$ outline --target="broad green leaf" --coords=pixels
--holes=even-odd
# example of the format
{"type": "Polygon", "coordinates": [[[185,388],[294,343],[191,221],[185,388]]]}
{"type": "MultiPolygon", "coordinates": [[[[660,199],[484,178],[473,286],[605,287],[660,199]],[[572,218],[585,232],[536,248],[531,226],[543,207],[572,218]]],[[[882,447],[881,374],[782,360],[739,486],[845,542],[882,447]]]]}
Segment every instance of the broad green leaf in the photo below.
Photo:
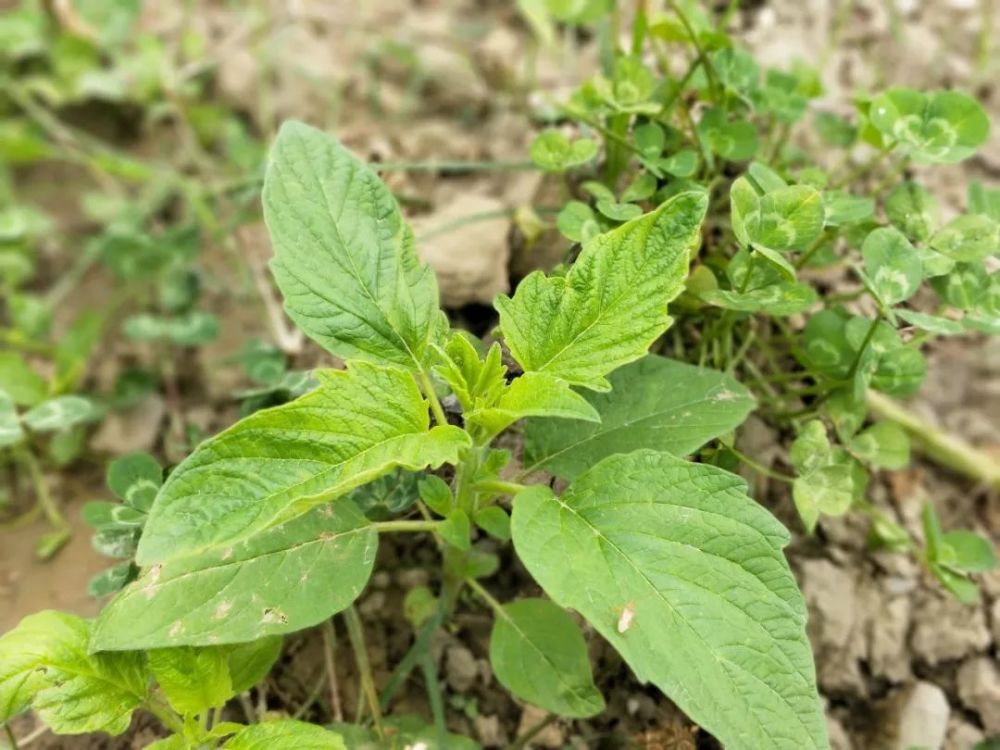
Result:
{"type": "Polygon", "coordinates": [[[190,647],[152,649],[147,655],[149,668],[170,705],[178,712],[184,715],[196,715],[210,708],[222,706],[234,693],[229,671],[226,650],[221,647],[194,648],[190,647]]]}
{"type": "Polygon", "coordinates": [[[594,684],[586,644],[578,626],[565,610],[546,599],[527,597],[502,606],[502,612],[497,612],[489,647],[491,667],[499,682],[518,698],[561,716],[584,718],[599,713],[606,707],[603,698],[594,684]]]}
{"type": "Polygon", "coordinates": [[[378,177],[332,137],[299,122],[285,122],[272,148],[262,196],[265,219],[276,254],[271,267],[285,299],[285,308],[298,327],[332,353],[345,359],[359,358],[417,368],[422,363],[426,346],[445,324],[438,308],[437,281],[429,267],[417,260],[411,230],[405,225],[394,197],[378,177]]]}
{"type": "Polygon", "coordinates": [[[145,453],[132,453],[115,459],[109,466],[107,476],[107,484],[114,494],[131,507],[141,511],[148,511],[151,507],[158,491],[162,484],[162,469],[157,461],[151,456],[145,453]]]}
{"type": "Polygon", "coordinates": [[[993,569],[997,563],[995,552],[993,545],[989,540],[973,532],[965,530],[953,530],[942,534],[941,539],[942,548],[947,550],[946,554],[939,554],[939,561],[948,566],[963,572],[983,572],[993,569]]]}
{"type": "Polygon", "coordinates": [[[792,488],[794,502],[805,527],[809,533],[813,531],[820,515],[840,516],[847,512],[854,500],[854,487],[850,467],[840,464],[832,464],[795,479],[792,488]]]}
{"type": "Polygon", "coordinates": [[[232,544],[337,497],[397,467],[414,470],[456,461],[458,451],[468,444],[468,435],[454,426],[429,427],[428,406],[409,372],[356,361],[347,371],[318,371],[319,388],[285,405],[254,413],[201,445],[171,474],[154,503],[135,560],[143,566],[232,544]]]}
{"type": "Polygon", "coordinates": [[[929,242],[931,248],[957,261],[965,263],[973,263],[981,261],[1000,250],[1000,225],[989,217],[979,214],[967,214],[954,219],[932,235],[929,242]]]}
{"type": "Polygon", "coordinates": [[[894,88],[872,100],[869,112],[870,121],[882,134],[898,142],[912,153],[915,159],[926,162],[947,163],[960,161],[974,154],[987,139],[989,131],[989,121],[983,109],[975,99],[961,92],[945,91],[925,93],[906,88],[894,88]]]}
{"type": "Polygon", "coordinates": [[[460,550],[466,551],[470,549],[471,541],[470,537],[471,529],[471,524],[468,516],[464,510],[460,508],[450,511],[445,519],[438,528],[438,534],[449,544],[460,550]]]}
{"type": "Polygon", "coordinates": [[[22,415],[22,420],[25,426],[34,431],[39,432],[65,431],[77,425],[93,421],[100,418],[103,410],[93,401],[84,397],[71,395],[57,397],[40,403],[29,410],[22,415]]]}
{"type": "Polygon", "coordinates": [[[819,419],[813,419],[806,423],[802,428],[790,448],[789,459],[798,474],[805,476],[828,464],[831,459],[831,445],[828,438],[825,425],[819,419]]]}
{"type": "Polygon", "coordinates": [[[951,335],[963,333],[965,328],[960,321],[938,316],[931,315],[907,309],[900,309],[895,312],[902,320],[925,331],[939,335],[951,335]]]}
{"type": "Polygon", "coordinates": [[[510,351],[525,371],[545,372],[569,383],[601,391],[610,388],[605,376],[616,368],[642,356],[653,341],[665,331],[672,321],[666,310],[667,303],[682,291],[692,249],[697,245],[707,204],[705,193],[688,191],[672,198],[651,213],[586,242],[577,261],[566,275],[547,277],[536,270],[522,281],[512,298],[502,295],[497,298],[501,329],[510,351]]]}
{"type": "Polygon", "coordinates": [[[21,355],[13,351],[0,351],[0,390],[5,391],[14,403],[20,406],[31,407],[46,399],[48,393],[48,388],[44,378],[38,375],[35,371],[21,355]]]}
{"type": "Polygon", "coordinates": [[[280,636],[270,636],[251,642],[238,644],[228,649],[227,656],[227,664],[232,686],[233,694],[239,694],[245,692],[264,680],[280,656],[284,639],[280,636]]]}
{"type": "Polygon", "coordinates": [[[626,222],[641,216],[643,212],[640,206],[630,203],[601,199],[596,202],[595,206],[599,213],[607,218],[617,222],[626,222]]]}
{"type": "Polygon", "coordinates": [[[900,184],[892,191],[886,200],[884,208],[889,221],[909,237],[920,242],[928,239],[940,221],[940,208],[936,199],[928,190],[916,183],[908,181],[900,184]]]}
{"type": "Polygon", "coordinates": [[[534,486],[515,497],[512,527],[515,550],[531,574],[558,605],[575,609],[616,648],[640,680],[654,683],[684,712],[731,750],[827,748],[826,729],[816,689],[812,653],[805,632],[806,608],[781,550],[789,541],[788,530],[748,496],[742,479],[709,465],[690,463],[669,454],[645,450],[608,457],[577,478],[559,499],[545,486],[534,486]]]}
{"type": "Polygon", "coordinates": [[[524,462],[526,470],[545,469],[563,478],[572,479],[607,456],[646,447],[683,456],[694,452],[710,440],[737,427],[755,407],[754,398],[746,388],[724,373],[653,355],[647,356],[620,369],[610,377],[612,389],[609,393],[588,394],[587,399],[600,417],[599,423],[560,420],[532,419],[527,423],[524,442],[524,462]]]}
{"type": "Polygon", "coordinates": [[[31,706],[50,729],[57,734],[76,734],[101,731],[114,735],[121,734],[129,727],[132,713],[147,697],[147,681],[142,655],[135,653],[111,654],[91,654],[87,652],[92,622],[69,614],[51,611],[44,611],[24,618],[17,627],[0,638],[0,723],[5,721],[31,706]]]}
{"type": "Polygon", "coordinates": [[[104,608],[96,622],[90,646],[95,650],[141,649],[185,645],[212,645],[247,642],[312,626],[348,606],[357,597],[371,575],[377,543],[377,532],[351,502],[326,505],[229,547],[171,560],[148,568],[104,608]],[[330,578],[329,571],[336,571],[335,579],[330,578]]]}
{"type": "Polygon", "coordinates": [[[454,508],[454,499],[450,488],[445,481],[436,476],[432,475],[420,480],[418,487],[419,496],[434,512],[443,517],[447,516],[454,508]]]}
{"type": "Polygon", "coordinates": [[[495,538],[505,541],[510,539],[510,517],[504,509],[497,505],[493,505],[482,509],[476,512],[473,519],[476,525],[495,538]]]}
{"type": "Polygon", "coordinates": [[[814,188],[803,185],[793,185],[766,193],[760,200],[760,214],[755,224],[748,221],[750,240],[775,250],[803,250],[819,237],[823,226],[825,211],[821,193],[814,188]]]}
{"type": "Polygon", "coordinates": [[[245,727],[222,745],[223,750],[348,750],[341,735],[316,725],[298,721],[285,719],[261,723],[245,727]]]}
{"type": "Polygon", "coordinates": [[[592,160],[598,153],[598,144],[590,138],[581,138],[571,142],[563,133],[557,130],[547,130],[535,138],[530,148],[530,155],[533,162],[543,170],[551,172],[561,172],[592,160]]]}
{"type": "Polygon", "coordinates": [[[12,398],[0,387],[0,448],[18,444],[24,439],[24,432],[21,426],[16,407],[12,398]]]}
{"type": "Polygon", "coordinates": [[[910,462],[910,439],[905,430],[894,422],[878,422],[854,437],[849,444],[850,451],[861,460],[881,468],[896,470],[905,468],[910,462]]]}
{"type": "Polygon", "coordinates": [[[891,306],[910,298],[918,290],[923,279],[923,271],[920,259],[911,243],[898,229],[888,227],[873,230],[865,240],[861,249],[866,274],[871,283],[872,291],[884,305],[891,306]]]}
{"type": "Polygon", "coordinates": [[[593,422],[600,422],[600,417],[584,396],[575,393],[566,382],[542,372],[527,372],[508,385],[494,406],[474,410],[466,416],[467,422],[483,429],[487,435],[495,435],[523,417],[555,417],[593,422]]]}

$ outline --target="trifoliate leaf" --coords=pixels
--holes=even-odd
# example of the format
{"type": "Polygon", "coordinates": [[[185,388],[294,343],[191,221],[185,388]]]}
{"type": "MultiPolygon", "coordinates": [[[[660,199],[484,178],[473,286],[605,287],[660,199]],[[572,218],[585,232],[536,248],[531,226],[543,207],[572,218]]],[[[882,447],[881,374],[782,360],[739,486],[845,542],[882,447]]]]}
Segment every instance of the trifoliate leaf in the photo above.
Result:
{"type": "Polygon", "coordinates": [[[439,308],[436,278],[428,266],[417,261],[411,229],[405,225],[394,197],[378,177],[332,137],[299,122],[285,122],[272,148],[263,191],[264,214],[276,255],[271,267],[285,299],[285,308],[298,327],[332,353],[343,358],[360,358],[413,368],[422,362],[426,346],[445,325],[439,308]]]}
{"type": "Polygon", "coordinates": [[[227,654],[223,647],[194,648],[190,647],[152,649],[147,655],[149,668],[170,705],[181,715],[196,715],[210,708],[222,706],[234,694],[228,668],[227,654]]]}
{"type": "Polygon", "coordinates": [[[145,512],[150,509],[158,491],[162,484],[162,468],[153,457],[145,453],[132,453],[115,459],[109,466],[106,479],[109,487],[116,496],[132,508],[145,512]]]}
{"type": "Polygon", "coordinates": [[[102,408],[90,399],[81,396],[67,395],[57,397],[40,403],[21,415],[23,424],[33,431],[42,432],[65,431],[77,425],[97,420],[102,416],[102,408]]]}
{"type": "Polygon", "coordinates": [[[527,598],[505,604],[497,614],[490,640],[490,661],[494,674],[500,683],[519,699],[562,716],[583,718],[600,713],[606,707],[603,698],[594,684],[586,644],[578,626],[564,610],[547,599],[527,598]]]}
{"type": "Polygon", "coordinates": [[[692,249],[700,239],[699,229],[708,203],[704,193],[689,192],[673,197],[653,212],[586,242],[580,256],[567,275],[547,277],[537,270],[522,281],[512,299],[502,294],[497,300],[502,333],[514,357],[526,371],[541,371],[572,384],[598,390],[608,390],[606,375],[618,367],[642,356],[651,344],[672,323],[665,306],[682,291],[692,249]]]}
{"type": "Polygon", "coordinates": [[[790,448],[789,458],[797,473],[803,476],[807,475],[828,464],[831,459],[831,445],[827,435],[826,427],[820,420],[814,419],[806,423],[802,428],[790,448]]]}
{"type": "Polygon", "coordinates": [[[117,736],[128,729],[133,711],[143,703],[147,694],[147,679],[141,653],[88,654],[91,622],[69,614],[45,611],[24,618],[17,627],[0,638],[0,722],[4,722],[31,706],[50,729],[58,734],[77,734],[100,731],[117,736]]]}
{"type": "Polygon", "coordinates": [[[571,142],[564,134],[557,130],[548,130],[536,137],[530,148],[530,155],[533,162],[543,170],[551,172],[562,172],[590,161],[598,154],[598,144],[590,138],[581,138],[571,142]]]}
{"type": "Polygon", "coordinates": [[[889,227],[884,227],[872,231],[865,240],[861,249],[866,274],[871,283],[872,291],[884,305],[891,306],[910,298],[918,290],[923,279],[922,265],[915,249],[909,241],[899,230],[889,227]]]}
{"type": "Polygon", "coordinates": [[[895,312],[902,320],[922,330],[939,335],[953,335],[962,333],[966,330],[962,322],[943,317],[931,315],[907,309],[899,309],[895,312]]]}
{"type": "Polygon", "coordinates": [[[788,531],[748,495],[742,479],[709,465],[690,463],[669,454],[644,450],[608,457],[577,478],[559,499],[545,486],[535,486],[515,497],[512,530],[515,549],[528,570],[558,605],[575,609],[616,648],[640,680],[654,683],[690,717],[731,750],[827,748],[825,722],[817,695],[812,653],[805,632],[806,608],[780,549],[790,541],[788,531]]]}
{"type": "Polygon", "coordinates": [[[867,197],[855,196],[843,190],[834,190],[823,193],[825,217],[824,221],[826,226],[841,226],[866,221],[873,217],[875,205],[873,199],[867,197]]]}
{"type": "Polygon", "coordinates": [[[95,626],[90,647],[95,650],[127,650],[186,645],[212,645],[252,641],[263,637],[296,631],[316,624],[348,606],[358,596],[371,574],[378,540],[376,531],[352,503],[342,502],[320,507],[283,524],[268,529],[228,547],[158,563],[146,569],[103,609],[95,626]],[[335,581],[322,572],[336,570],[335,581]]]}
{"type": "Polygon", "coordinates": [[[348,750],[341,735],[317,725],[288,719],[271,721],[244,727],[222,745],[222,750],[348,750]]]}
{"type": "Polygon", "coordinates": [[[748,226],[751,241],[776,250],[805,249],[818,238],[822,230],[825,214],[822,196],[815,188],[803,185],[793,185],[766,193],[760,200],[760,213],[757,222],[748,226]]]}
{"type": "Polygon", "coordinates": [[[681,455],[691,454],[712,439],[733,429],[743,422],[755,405],[753,397],[746,388],[724,373],[653,355],[647,356],[612,373],[610,393],[589,393],[587,399],[600,417],[600,423],[569,422],[565,420],[531,419],[525,428],[525,470],[545,469],[563,478],[572,479],[607,456],[644,447],[681,455]]]}
{"type": "Polygon", "coordinates": [[[496,435],[515,422],[526,417],[554,417],[599,422],[601,418],[584,397],[578,394],[565,382],[543,372],[527,372],[508,385],[494,406],[473,410],[466,417],[467,423],[482,428],[486,435],[496,435]]]}
{"type": "Polygon", "coordinates": [[[896,141],[911,152],[915,159],[926,162],[947,163],[960,161],[974,154],[987,139],[989,131],[989,120],[979,103],[973,98],[960,92],[944,91],[925,93],[907,88],[894,88],[875,98],[871,103],[869,114],[870,122],[885,136],[896,141]]]}
{"type": "Polygon", "coordinates": [[[1000,223],[1000,189],[992,188],[987,188],[977,181],[969,182],[968,195],[968,213],[981,214],[987,216],[995,221],[1000,223]]]}
{"type": "Polygon", "coordinates": [[[757,129],[753,124],[745,120],[729,121],[722,110],[713,108],[705,111],[697,127],[699,136],[706,145],[722,158],[732,161],[743,161],[753,158],[758,148],[757,129]]]}
{"type": "Polygon", "coordinates": [[[893,470],[904,469],[910,462],[910,438],[904,429],[893,422],[878,422],[854,437],[849,444],[849,449],[858,459],[877,467],[893,470]]]}
{"type": "Polygon", "coordinates": [[[1000,225],[989,217],[979,214],[967,214],[954,219],[932,235],[929,242],[931,248],[959,262],[968,263],[978,262],[995,253],[1000,252],[1000,225]]]}
{"type": "Polygon", "coordinates": [[[562,209],[557,216],[556,223],[558,229],[567,238],[575,242],[584,242],[599,234],[602,229],[589,205],[580,201],[569,201],[562,209]]]}
{"type": "Polygon", "coordinates": [[[636,218],[642,215],[642,208],[636,204],[601,199],[596,202],[595,206],[600,213],[607,218],[617,222],[625,222],[636,218]]]}
{"type": "Polygon", "coordinates": [[[840,516],[847,512],[854,500],[854,489],[852,473],[849,465],[833,464],[814,471],[805,476],[796,478],[792,487],[794,502],[808,532],[813,530],[820,515],[840,516]]]}
{"type": "Polygon", "coordinates": [[[357,361],[347,371],[318,371],[320,387],[288,404],[254,413],[198,447],[170,476],[152,507],[135,560],[143,566],[232,544],[337,497],[397,467],[415,470],[456,461],[458,451],[468,444],[469,437],[456,426],[429,427],[428,407],[410,373],[357,361]]]}

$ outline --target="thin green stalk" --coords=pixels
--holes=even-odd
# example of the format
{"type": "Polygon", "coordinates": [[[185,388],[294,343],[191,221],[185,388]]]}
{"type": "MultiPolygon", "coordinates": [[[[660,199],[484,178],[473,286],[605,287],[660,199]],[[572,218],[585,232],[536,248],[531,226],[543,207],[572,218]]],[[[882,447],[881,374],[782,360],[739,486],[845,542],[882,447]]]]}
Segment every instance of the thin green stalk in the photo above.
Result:
{"type": "Polygon", "coordinates": [[[339,687],[336,671],[336,655],[337,641],[334,627],[333,618],[328,618],[323,622],[322,631],[324,646],[324,665],[330,693],[331,709],[331,714],[335,722],[343,722],[343,716],[339,687]]]}
{"type": "Polygon", "coordinates": [[[22,461],[28,470],[36,496],[37,501],[50,524],[54,526],[57,530],[68,531],[70,527],[50,492],[38,460],[30,448],[25,447],[18,452],[22,461]]]}
{"type": "Polygon", "coordinates": [[[795,477],[778,472],[763,465],[735,448],[727,445],[727,449],[731,452],[742,462],[758,473],[769,478],[786,483],[791,483],[795,481],[795,477]]]}
{"type": "Polygon", "coordinates": [[[158,694],[154,693],[147,698],[143,706],[151,713],[166,727],[176,734],[184,734],[185,730],[185,725],[183,720],[158,694]]]}
{"type": "Polygon", "coordinates": [[[494,612],[499,617],[503,619],[509,619],[509,616],[503,608],[502,604],[489,593],[478,581],[470,577],[466,577],[465,582],[476,595],[480,597],[494,612]]]}
{"type": "Polygon", "coordinates": [[[678,17],[697,52],[699,58],[705,70],[714,103],[721,105],[723,99],[718,77],[713,65],[709,59],[685,13],[681,9],[675,0],[668,0],[668,5],[678,17]]]}
{"type": "Polygon", "coordinates": [[[435,728],[442,737],[446,731],[446,721],[441,686],[433,659],[429,651],[425,651],[420,654],[419,664],[424,677],[428,698],[435,728]]]}
{"type": "Polygon", "coordinates": [[[853,363],[846,378],[847,381],[851,381],[855,376],[870,343],[875,334],[882,319],[881,310],[873,320],[860,347],[853,363]]]}
{"type": "Polygon", "coordinates": [[[382,712],[365,642],[362,623],[355,607],[351,605],[343,613],[344,620],[355,657],[356,664],[359,672],[362,689],[370,709],[375,730],[380,739],[384,739],[385,735],[382,723],[382,712]]]}
{"type": "Polygon", "coordinates": [[[521,750],[527,746],[527,744],[558,718],[555,714],[550,713],[543,719],[509,745],[507,750],[521,750]]]}
{"type": "Polygon", "coordinates": [[[1000,464],[993,457],[916,415],[894,400],[870,389],[866,396],[867,405],[876,416],[893,422],[904,428],[912,437],[916,448],[930,458],[943,466],[996,489],[1000,488],[1000,464]]]}
{"type": "Polygon", "coordinates": [[[422,391],[430,404],[430,408],[438,425],[448,425],[447,417],[438,398],[430,378],[425,370],[420,368],[418,375],[422,391]]]}
{"type": "Polygon", "coordinates": [[[391,533],[404,532],[408,533],[425,532],[432,532],[436,531],[442,522],[433,520],[389,520],[391,521],[375,522],[370,525],[379,533],[391,533]]]}
{"type": "Polygon", "coordinates": [[[11,748],[11,750],[19,750],[19,746],[15,735],[8,722],[4,722],[4,730],[11,748]]]}
{"type": "Polygon", "coordinates": [[[528,487],[528,485],[498,479],[481,482],[473,486],[475,490],[481,492],[491,492],[509,495],[515,495],[528,487]]]}

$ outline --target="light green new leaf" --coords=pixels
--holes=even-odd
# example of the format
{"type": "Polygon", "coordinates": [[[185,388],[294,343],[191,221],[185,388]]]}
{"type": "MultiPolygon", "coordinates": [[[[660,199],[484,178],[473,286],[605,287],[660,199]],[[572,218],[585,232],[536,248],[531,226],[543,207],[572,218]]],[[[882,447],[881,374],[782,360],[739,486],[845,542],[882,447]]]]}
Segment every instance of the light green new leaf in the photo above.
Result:
{"type": "Polygon", "coordinates": [[[98,419],[101,414],[101,408],[93,401],[84,397],[72,395],[66,395],[44,401],[26,412],[22,416],[22,420],[25,426],[36,432],[50,432],[67,430],[77,425],[98,419]]]}
{"type": "Polygon", "coordinates": [[[196,715],[210,708],[222,706],[234,693],[228,669],[227,651],[221,647],[208,647],[202,648],[180,647],[151,650],[148,654],[148,666],[166,699],[175,710],[184,715],[196,715]]]}
{"type": "Polygon", "coordinates": [[[329,504],[228,547],[147,567],[136,581],[128,585],[103,609],[95,625],[90,647],[94,650],[144,649],[169,646],[241,643],[309,627],[345,608],[357,597],[370,576],[377,546],[377,533],[352,502],[329,504]]]}
{"type": "Polygon", "coordinates": [[[488,435],[495,435],[523,417],[555,417],[596,422],[600,422],[600,416],[585,398],[575,392],[566,382],[543,372],[526,372],[506,387],[495,406],[475,410],[466,415],[467,423],[483,428],[488,435]]]}
{"type": "Polygon", "coordinates": [[[14,402],[4,390],[0,389],[0,448],[18,444],[23,440],[24,435],[14,402]]]}
{"type": "Polygon", "coordinates": [[[939,230],[930,238],[929,243],[931,248],[959,262],[970,263],[980,262],[992,254],[1000,252],[1000,225],[989,217],[981,214],[967,214],[954,219],[939,230]]]}
{"type": "Polygon", "coordinates": [[[847,512],[854,500],[854,483],[850,466],[843,464],[832,464],[795,479],[792,487],[793,493],[793,500],[807,530],[812,532],[820,515],[840,516],[847,512]]]}
{"type": "Polygon", "coordinates": [[[285,122],[271,150],[262,198],[265,218],[276,255],[271,267],[285,299],[285,308],[298,327],[332,353],[343,358],[361,358],[413,367],[422,362],[427,342],[435,338],[445,323],[438,308],[437,283],[432,271],[417,259],[411,230],[404,223],[393,195],[377,176],[331,136],[298,122],[285,122]]]}
{"type": "Polygon", "coordinates": [[[653,682],[689,716],[731,750],[828,748],[824,718],[817,694],[812,654],[805,632],[806,608],[781,550],[789,541],[788,530],[748,496],[742,479],[709,465],[690,463],[669,454],[644,450],[606,458],[574,481],[560,499],[545,486],[532,487],[515,497],[512,527],[515,550],[530,572],[557,604],[577,610],[616,648],[640,680],[653,682]]]}
{"type": "Polygon", "coordinates": [[[894,88],[875,98],[870,104],[869,115],[871,123],[884,135],[898,142],[910,151],[915,159],[926,162],[947,163],[960,161],[974,154],[987,139],[989,132],[989,120],[979,103],[973,98],[960,92],[944,91],[925,93],[910,88],[894,88]]]}
{"type": "Polygon", "coordinates": [[[318,371],[319,387],[295,401],[251,415],[201,445],[172,473],[155,500],[135,557],[144,566],[232,544],[337,497],[397,467],[415,470],[456,461],[458,451],[468,444],[468,435],[453,425],[429,428],[428,407],[411,375],[403,370],[356,362],[347,371],[318,371]]]}
{"type": "Polygon", "coordinates": [[[469,337],[461,331],[453,331],[444,347],[434,347],[439,364],[435,365],[434,370],[449,386],[457,398],[464,411],[472,411],[481,402],[492,404],[496,402],[505,386],[506,367],[502,363],[502,352],[499,344],[494,343],[487,352],[485,357],[481,357],[469,337]]]}
{"type": "Polygon", "coordinates": [[[562,716],[584,718],[604,711],[604,700],[594,684],[586,644],[578,626],[565,610],[546,599],[526,598],[504,605],[501,613],[497,613],[490,640],[490,660],[493,671],[499,682],[518,698],[562,716]]]}
{"type": "Polygon", "coordinates": [[[790,448],[789,458],[796,471],[801,475],[807,475],[829,463],[831,459],[831,445],[828,438],[826,428],[821,420],[814,419],[804,424],[790,448]]]}
{"type": "Polygon", "coordinates": [[[652,212],[586,242],[579,257],[567,275],[548,277],[537,271],[524,278],[512,299],[502,294],[496,301],[503,335],[513,355],[526,371],[541,371],[572,384],[600,391],[610,388],[605,376],[620,366],[641,357],[653,341],[667,329],[672,321],[667,312],[667,304],[682,291],[692,251],[700,239],[699,229],[707,208],[707,196],[701,192],[686,192],[672,198],[652,212]]]}
{"type": "Polygon", "coordinates": [[[223,750],[347,750],[341,735],[316,725],[293,720],[278,720],[245,727],[222,745],[223,750]]]}
{"type": "Polygon", "coordinates": [[[51,611],[44,611],[24,618],[16,628],[0,638],[0,724],[31,706],[48,727],[57,734],[76,734],[101,731],[114,735],[120,734],[128,728],[132,713],[147,697],[147,682],[142,655],[135,653],[109,654],[87,654],[92,622],[72,615],[51,611]]]}
{"type": "Polygon", "coordinates": [[[883,421],[876,423],[853,438],[849,445],[850,451],[859,459],[875,466],[892,470],[904,469],[910,462],[910,441],[908,433],[901,427],[895,423],[883,421]]]}
{"type": "Polygon", "coordinates": [[[564,134],[557,130],[548,130],[536,137],[530,148],[530,155],[533,162],[543,170],[553,172],[561,172],[592,160],[598,153],[598,144],[590,138],[582,138],[571,142],[564,134]]]}
{"type": "Polygon", "coordinates": [[[733,429],[742,423],[755,406],[754,398],[746,388],[724,373],[653,355],[625,366],[610,376],[612,390],[604,394],[588,394],[587,399],[600,417],[599,424],[543,419],[530,419],[525,430],[524,462],[526,470],[545,469],[563,478],[572,479],[607,456],[643,448],[649,448],[681,455],[690,454],[712,439],[733,429]]]}
{"type": "Polygon", "coordinates": [[[44,400],[48,394],[48,387],[45,380],[36,372],[20,354],[14,351],[0,351],[0,389],[6,392],[16,405],[27,407],[33,406],[44,400]]]}
{"type": "Polygon", "coordinates": [[[881,227],[870,232],[863,243],[861,250],[866,274],[871,284],[874,293],[884,305],[891,306],[910,298],[918,290],[923,279],[923,272],[921,260],[914,247],[900,231],[891,227],[881,227]]]}

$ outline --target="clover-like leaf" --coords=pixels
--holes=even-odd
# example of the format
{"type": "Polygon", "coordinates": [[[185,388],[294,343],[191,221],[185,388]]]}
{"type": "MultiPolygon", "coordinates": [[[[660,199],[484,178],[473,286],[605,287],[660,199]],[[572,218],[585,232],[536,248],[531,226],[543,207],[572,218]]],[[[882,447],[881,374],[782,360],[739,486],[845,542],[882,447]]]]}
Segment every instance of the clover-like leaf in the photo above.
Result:
{"type": "Polygon", "coordinates": [[[936,198],[922,186],[909,180],[900,184],[889,194],[884,207],[889,221],[909,237],[918,241],[926,241],[940,222],[940,208],[936,198]]]}
{"type": "Polygon", "coordinates": [[[562,172],[590,161],[597,155],[598,147],[596,142],[588,138],[581,138],[571,142],[563,133],[557,130],[548,130],[539,135],[533,142],[530,149],[530,155],[533,162],[543,170],[551,172],[562,172]]]}
{"type": "Polygon", "coordinates": [[[981,214],[967,214],[954,219],[932,235],[928,243],[934,250],[959,262],[966,263],[978,262],[995,253],[1000,252],[1000,224],[989,217],[981,214]]]}
{"type": "Polygon", "coordinates": [[[805,311],[816,303],[818,296],[815,290],[810,285],[798,282],[792,283],[772,283],[767,286],[742,293],[738,291],[718,289],[705,291],[700,294],[701,299],[710,304],[726,309],[747,312],[766,312],[771,315],[780,317],[792,315],[805,311]]]}
{"type": "Polygon", "coordinates": [[[910,463],[910,438],[903,428],[892,422],[880,421],[853,437],[848,448],[859,459],[878,467],[894,470],[903,469],[910,463]]]}
{"type": "Polygon", "coordinates": [[[912,310],[900,309],[895,312],[902,320],[925,331],[939,335],[954,335],[966,332],[962,322],[939,316],[931,315],[912,310]]]}
{"type": "Polygon", "coordinates": [[[288,404],[254,413],[201,445],[169,476],[152,507],[135,559],[144,566],[235,543],[341,495],[397,467],[415,470],[456,460],[458,451],[468,444],[469,437],[456,426],[429,427],[428,407],[410,373],[357,361],[347,371],[319,371],[320,387],[288,404]]]}
{"type": "Polygon", "coordinates": [[[416,367],[422,362],[428,342],[434,340],[446,324],[438,307],[437,282],[430,268],[417,260],[411,231],[405,224],[393,195],[374,173],[329,135],[298,122],[285,122],[271,150],[262,198],[265,218],[276,254],[271,267],[285,299],[285,309],[300,329],[336,356],[416,367]]]}
{"type": "Polygon", "coordinates": [[[536,270],[522,281],[512,298],[502,295],[496,300],[501,329],[513,356],[526,371],[544,372],[570,383],[600,391],[610,388],[605,376],[618,367],[642,356],[651,344],[672,323],[665,306],[682,291],[692,251],[700,239],[699,229],[707,206],[707,197],[701,192],[685,192],[669,200],[654,211],[586,242],[578,259],[566,276],[546,276],[536,270]]]}
{"type": "Polygon", "coordinates": [[[870,121],[883,135],[899,143],[910,151],[916,160],[947,163],[960,161],[974,154],[987,139],[989,131],[989,120],[979,103],[973,98],[960,92],[946,91],[926,93],[907,88],[894,88],[872,100],[869,112],[870,121]]]}
{"type": "Polygon", "coordinates": [[[67,430],[75,426],[99,419],[102,413],[101,407],[91,399],[85,397],[73,395],[66,395],[43,401],[24,413],[21,418],[24,425],[36,432],[50,432],[67,430]]]}
{"type": "Polygon", "coordinates": [[[562,419],[530,419],[525,430],[525,470],[543,469],[571,480],[608,455],[647,448],[683,455],[691,454],[712,439],[732,430],[742,423],[755,405],[753,397],[745,387],[724,373],[653,355],[649,355],[611,374],[611,392],[587,394],[587,399],[601,420],[595,423],[573,422],[562,419]]]}
{"type": "Polygon", "coordinates": [[[723,158],[732,161],[744,161],[752,158],[758,150],[757,128],[747,120],[729,121],[722,110],[713,108],[705,111],[697,127],[699,136],[710,149],[723,158]]]}
{"type": "Polygon", "coordinates": [[[866,237],[861,250],[864,261],[865,271],[874,293],[884,305],[891,306],[908,299],[918,290],[923,279],[922,261],[909,241],[899,230],[889,227],[882,227],[873,231],[866,237]]]}
{"type": "Polygon", "coordinates": [[[578,626],[564,610],[547,599],[527,598],[508,603],[497,614],[490,640],[490,662],[496,678],[518,698],[562,716],[587,717],[601,712],[605,708],[604,700],[594,684],[586,644],[578,626]]]}
{"type": "Polygon", "coordinates": [[[227,547],[159,563],[145,569],[140,577],[121,591],[100,613],[90,642],[93,650],[130,650],[186,645],[212,645],[252,641],[263,637],[296,631],[316,624],[348,606],[358,596],[372,572],[378,534],[353,503],[343,502],[324,506],[227,547]],[[336,570],[334,584],[322,571],[336,570]]]}
{"type": "Polygon", "coordinates": [[[91,622],[69,614],[51,611],[44,611],[24,618],[17,627],[0,638],[0,722],[4,722],[31,706],[48,727],[58,734],[76,734],[99,731],[117,735],[128,729],[133,711],[141,705],[147,696],[147,679],[142,655],[137,653],[109,654],[88,654],[91,622]]]}
{"type": "Polygon", "coordinates": [[[854,500],[854,485],[850,467],[842,464],[832,464],[816,470],[807,475],[796,478],[792,487],[793,499],[797,510],[807,530],[812,532],[820,515],[840,516],[847,512],[854,500]]]}
{"type": "Polygon", "coordinates": [[[817,694],[812,654],[805,632],[806,608],[781,549],[790,539],[786,529],[747,495],[744,481],[713,466],[690,463],[669,454],[645,450],[608,457],[577,478],[559,499],[545,486],[534,486],[515,497],[512,530],[515,549],[529,571],[557,604],[575,609],[616,648],[640,680],[652,682],[695,721],[732,750],[827,748],[826,727],[817,694]]]}

